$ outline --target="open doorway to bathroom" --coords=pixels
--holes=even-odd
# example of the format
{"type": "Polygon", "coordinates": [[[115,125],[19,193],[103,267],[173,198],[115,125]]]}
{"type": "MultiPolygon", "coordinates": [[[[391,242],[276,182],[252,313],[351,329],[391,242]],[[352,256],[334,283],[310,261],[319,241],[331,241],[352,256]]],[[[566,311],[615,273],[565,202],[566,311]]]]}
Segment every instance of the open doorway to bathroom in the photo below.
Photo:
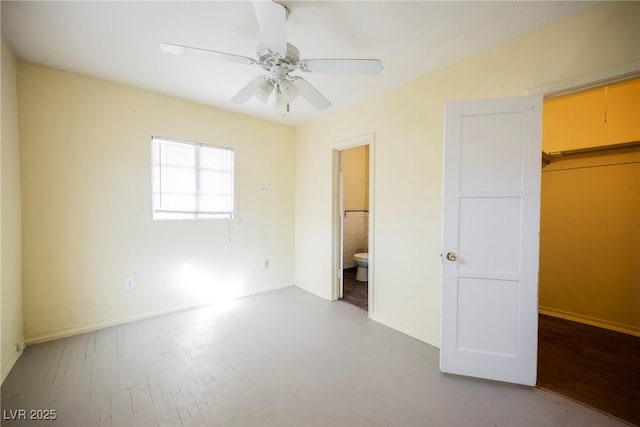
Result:
{"type": "Polygon", "coordinates": [[[363,145],[341,151],[342,189],[342,231],[343,279],[342,300],[368,311],[368,265],[369,211],[369,145],[363,145]]]}
{"type": "Polygon", "coordinates": [[[333,300],[341,300],[370,312],[373,305],[373,250],[372,246],[373,202],[373,134],[333,145],[334,177],[333,197],[334,201],[334,279],[332,291],[333,300]]]}

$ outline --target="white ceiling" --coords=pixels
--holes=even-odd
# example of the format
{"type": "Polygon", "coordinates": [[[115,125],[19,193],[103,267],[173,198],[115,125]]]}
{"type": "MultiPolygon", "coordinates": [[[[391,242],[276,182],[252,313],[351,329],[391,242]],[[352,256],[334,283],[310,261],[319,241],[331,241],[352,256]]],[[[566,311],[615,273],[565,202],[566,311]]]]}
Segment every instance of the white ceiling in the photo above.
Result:
{"type": "Polygon", "coordinates": [[[174,2],[58,2],[2,1],[2,32],[19,59],[97,77],[281,123],[296,126],[380,93],[482,51],[506,42],[525,33],[580,11],[595,3],[578,1],[507,2],[361,1],[281,1],[289,9],[288,40],[300,50],[302,58],[379,58],[385,67],[380,76],[327,75],[304,73],[304,77],[334,103],[326,112],[317,112],[301,97],[292,104],[290,114],[273,109],[273,98],[265,105],[254,99],[243,105],[232,105],[228,100],[252,78],[263,73],[261,67],[225,62],[197,55],[179,56],[163,53],[158,46],[162,42],[177,43],[253,57],[261,36],[251,3],[242,1],[174,2]]]}

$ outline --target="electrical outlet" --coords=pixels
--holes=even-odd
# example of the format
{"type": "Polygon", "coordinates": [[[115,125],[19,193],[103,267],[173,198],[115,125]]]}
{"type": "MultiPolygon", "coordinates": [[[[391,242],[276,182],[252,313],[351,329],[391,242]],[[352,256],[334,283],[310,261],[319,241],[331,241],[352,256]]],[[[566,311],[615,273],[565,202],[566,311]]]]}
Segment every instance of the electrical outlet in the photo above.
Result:
{"type": "Polygon", "coordinates": [[[130,277],[126,277],[125,280],[124,289],[127,290],[131,290],[135,288],[135,283],[134,278],[130,277]]]}
{"type": "Polygon", "coordinates": [[[267,192],[269,189],[268,185],[264,184],[262,186],[261,184],[260,191],[263,192],[267,192]]]}
{"type": "Polygon", "coordinates": [[[267,258],[264,262],[264,268],[267,269],[270,267],[270,260],[268,259],[267,258]]]}

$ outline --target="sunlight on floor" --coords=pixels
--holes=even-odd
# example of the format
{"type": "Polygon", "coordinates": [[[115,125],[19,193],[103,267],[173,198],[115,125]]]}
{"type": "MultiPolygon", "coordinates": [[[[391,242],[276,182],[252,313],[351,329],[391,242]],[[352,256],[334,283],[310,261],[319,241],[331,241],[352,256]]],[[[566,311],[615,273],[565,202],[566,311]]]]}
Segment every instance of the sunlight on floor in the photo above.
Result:
{"type": "Polygon", "coordinates": [[[242,288],[243,280],[240,276],[229,279],[223,279],[218,277],[214,277],[200,269],[186,262],[182,264],[179,275],[179,283],[183,289],[187,290],[199,301],[214,308],[216,312],[222,313],[227,312],[233,308],[240,289],[242,288]]]}

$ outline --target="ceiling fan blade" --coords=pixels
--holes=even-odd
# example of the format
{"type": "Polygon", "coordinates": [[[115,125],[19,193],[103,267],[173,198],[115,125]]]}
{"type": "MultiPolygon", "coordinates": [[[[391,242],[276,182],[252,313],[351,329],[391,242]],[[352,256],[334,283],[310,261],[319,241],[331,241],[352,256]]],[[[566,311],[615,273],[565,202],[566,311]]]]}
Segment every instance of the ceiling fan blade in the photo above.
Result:
{"type": "Polygon", "coordinates": [[[265,79],[264,76],[258,76],[252,80],[239,91],[235,96],[231,98],[230,102],[234,103],[239,104],[243,103],[249,100],[256,92],[261,82],[265,79]]]}
{"type": "Polygon", "coordinates": [[[281,54],[287,57],[287,33],[286,28],[287,10],[283,5],[270,1],[261,0],[253,2],[255,12],[262,34],[265,47],[270,50],[281,54]]]}
{"type": "Polygon", "coordinates": [[[300,62],[300,69],[307,72],[328,73],[356,74],[363,75],[379,75],[383,68],[381,61],[377,59],[307,59],[300,62]]]}
{"type": "Polygon", "coordinates": [[[175,44],[169,43],[161,43],[160,47],[163,52],[180,55],[189,53],[194,54],[201,54],[227,61],[245,64],[254,64],[257,62],[253,59],[248,57],[222,52],[199,48],[175,44]]]}
{"type": "Polygon", "coordinates": [[[296,86],[300,90],[300,95],[308,101],[314,107],[319,110],[323,110],[328,109],[332,105],[330,101],[325,97],[316,89],[304,79],[296,76],[291,80],[292,84],[296,86]]]}

